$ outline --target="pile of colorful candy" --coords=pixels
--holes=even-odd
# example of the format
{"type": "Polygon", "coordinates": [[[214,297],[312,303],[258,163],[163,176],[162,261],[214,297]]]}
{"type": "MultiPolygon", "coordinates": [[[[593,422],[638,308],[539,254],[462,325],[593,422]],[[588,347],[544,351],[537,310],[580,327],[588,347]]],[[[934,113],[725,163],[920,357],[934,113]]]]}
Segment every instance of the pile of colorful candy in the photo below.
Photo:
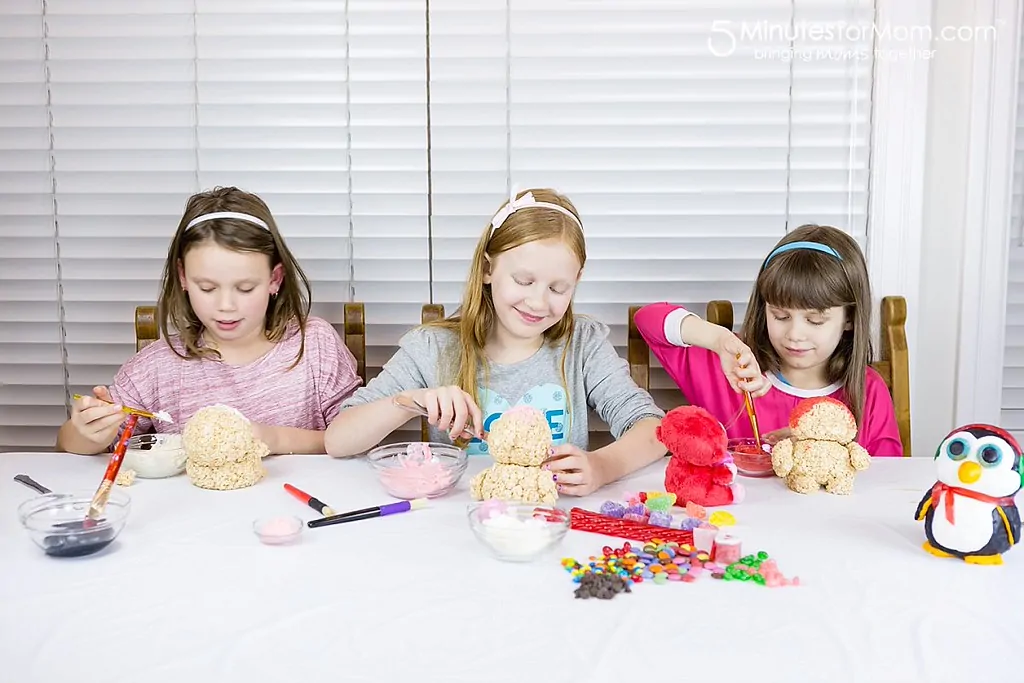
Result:
{"type": "Polygon", "coordinates": [[[735,524],[736,520],[731,514],[725,511],[715,511],[708,520],[707,511],[701,506],[688,502],[685,507],[685,514],[677,524],[670,510],[676,503],[676,494],[661,492],[639,492],[627,494],[625,504],[610,500],[605,501],[600,508],[600,514],[612,518],[623,519],[665,528],[675,528],[685,531],[691,531],[701,525],[704,520],[717,527],[735,524]]]}
{"type": "Polygon", "coordinates": [[[696,550],[693,546],[655,539],[638,550],[627,542],[618,550],[606,545],[600,557],[592,556],[586,565],[571,558],[562,559],[562,565],[573,577],[573,582],[580,583],[588,574],[613,574],[637,583],[649,580],[661,585],[670,581],[694,582],[705,571],[722,574],[724,568],[710,561],[710,554],[696,550]]]}
{"type": "Polygon", "coordinates": [[[627,541],[621,548],[603,547],[601,556],[592,556],[586,565],[572,558],[564,558],[560,564],[572,575],[574,583],[590,582],[593,575],[611,575],[637,583],[650,580],[659,585],[670,581],[693,583],[706,571],[715,579],[749,581],[770,587],[799,585],[799,578],[786,579],[778,569],[775,561],[764,551],[741,558],[738,562],[725,566],[712,560],[708,553],[700,551],[689,545],[662,541],[655,539],[638,550],[627,541]]]}

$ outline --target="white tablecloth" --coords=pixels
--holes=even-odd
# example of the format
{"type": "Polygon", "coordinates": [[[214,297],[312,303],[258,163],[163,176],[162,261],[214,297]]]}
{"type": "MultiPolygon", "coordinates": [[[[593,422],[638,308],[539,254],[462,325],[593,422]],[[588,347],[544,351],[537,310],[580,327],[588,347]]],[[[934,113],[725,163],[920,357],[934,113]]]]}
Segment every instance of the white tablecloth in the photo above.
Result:
{"type": "MultiPolygon", "coordinates": [[[[95,556],[61,561],[44,556],[20,527],[14,508],[35,494],[11,478],[24,472],[55,491],[96,486],[107,459],[53,454],[0,454],[0,680],[11,683],[121,681],[126,683],[356,681],[533,681],[745,680],[753,682],[868,681],[874,682],[1022,680],[1020,646],[1024,625],[1024,550],[1013,549],[999,568],[934,558],[922,551],[923,527],[913,519],[916,504],[933,482],[932,459],[874,460],[850,497],[790,494],[779,480],[747,480],[748,499],[734,509],[745,553],[765,549],[787,576],[799,575],[801,587],[771,589],[748,583],[722,582],[705,574],[696,583],[642,584],[610,601],[574,599],[572,580],[558,562],[565,555],[584,560],[610,541],[602,536],[570,530],[561,548],[547,560],[523,566],[493,560],[472,536],[465,517],[468,477],[488,462],[475,461],[457,491],[424,510],[304,532],[298,546],[262,546],[250,529],[255,517],[294,514],[309,520],[317,515],[282,490],[288,481],[341,511],[389,502],[364,462],[297,456],[267,459],[269,476],[254,488],[229,493],[194,489],[185,476],[164,480],[135,480],[129,524],[114,546],[95,556]]],[[[655,465],[587,499],[562,499],[592,509],[628,490],[662,490],[663,465],[655,465]]]]}

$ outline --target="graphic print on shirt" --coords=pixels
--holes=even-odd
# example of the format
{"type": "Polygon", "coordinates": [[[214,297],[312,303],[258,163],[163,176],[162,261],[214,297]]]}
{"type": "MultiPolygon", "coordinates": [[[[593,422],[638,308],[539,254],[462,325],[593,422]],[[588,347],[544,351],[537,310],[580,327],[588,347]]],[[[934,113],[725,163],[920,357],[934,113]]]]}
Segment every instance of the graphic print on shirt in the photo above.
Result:
{"type": "MultiPolygon", "coordinates": [[[[552,433],[553,444],[558,445],[566,442],[566,430],[567,402],[564,388],[557,384],[548,383],[531,388],[516,402],[515,406],[526,405],[535,408],[544,414],[552,433]]],[[[478,387],[481,411],[485,417],[483,427],[485,432],[490,431],[492,424],[507,410],[513,407],[503,396],[482,387],[478,387]]],[[[474,438],[467,447],[467,454],[472,455],[480,455],[487,454],[487,444],[474,438]]]]}

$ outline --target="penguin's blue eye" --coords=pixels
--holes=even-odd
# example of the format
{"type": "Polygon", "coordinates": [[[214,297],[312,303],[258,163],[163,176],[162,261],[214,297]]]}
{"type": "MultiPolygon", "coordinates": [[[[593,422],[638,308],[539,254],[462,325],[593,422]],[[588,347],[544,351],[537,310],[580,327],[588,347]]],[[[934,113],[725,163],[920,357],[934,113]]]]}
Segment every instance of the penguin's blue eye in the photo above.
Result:
{"type": "Polygon", "coordinates": [[[979,463],[986,467],[993,467],[999,464],[1002,458],[1002,452],[995,446],[990,445],[982,448],[979,455],[979,463]]]}
{"type": "Polygon", "coordinates": [[[960,438],[952,439],[947,445],[946,448],[947,455],[954,461],[962,460],[967,456],[968,448],[966,441],[960,438]]]}

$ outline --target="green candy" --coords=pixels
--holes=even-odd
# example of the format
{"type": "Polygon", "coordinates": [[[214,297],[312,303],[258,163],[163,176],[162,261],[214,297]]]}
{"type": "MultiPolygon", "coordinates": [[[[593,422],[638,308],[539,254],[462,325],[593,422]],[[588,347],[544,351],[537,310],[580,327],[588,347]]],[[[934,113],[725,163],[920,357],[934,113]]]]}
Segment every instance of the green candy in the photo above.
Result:
{"type": "Polygon", "coordinates": [[[756,583],[760,585],[765,585],[765,579],[763,575],[757,574],[758,575],[753,575],[753,579],[752,580],[756,583]]]}
{"type": "Polygon", "coordinates": [[[768,559],[769,557],[768,553],[764,551],[760,551],[756,554],[758,559],[763,561],[768,559]]]}

